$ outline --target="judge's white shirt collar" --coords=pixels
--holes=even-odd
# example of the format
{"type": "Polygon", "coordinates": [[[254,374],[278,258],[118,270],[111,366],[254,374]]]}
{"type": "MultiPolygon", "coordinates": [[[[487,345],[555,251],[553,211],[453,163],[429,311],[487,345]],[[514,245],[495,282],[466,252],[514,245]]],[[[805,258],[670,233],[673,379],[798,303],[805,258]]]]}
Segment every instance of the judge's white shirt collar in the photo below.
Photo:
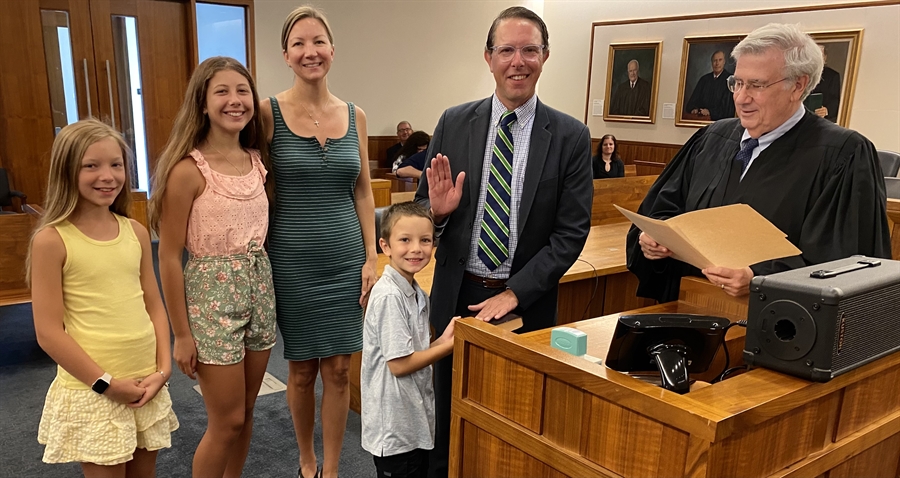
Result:
{"type": "MultiPolygon", "coordinates": [[[[805,113],[805,108],[801,103],[796,111],[789,119],[773,130],[762,135],[758,138],[759,144],[754,149],[747,167],[741,177],[742,179],[760,153],[791,129],[801,120],[805,113]]],[[[747,140],[751,138],[749,132],[745,129],[741,139],[741,146],[747,140]]]]}

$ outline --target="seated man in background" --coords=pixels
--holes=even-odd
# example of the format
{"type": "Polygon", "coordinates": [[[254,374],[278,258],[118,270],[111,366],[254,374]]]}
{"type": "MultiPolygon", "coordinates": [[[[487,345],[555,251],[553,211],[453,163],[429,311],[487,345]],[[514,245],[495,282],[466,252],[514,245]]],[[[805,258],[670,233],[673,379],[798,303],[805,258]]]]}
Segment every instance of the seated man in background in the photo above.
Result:
{"type": "Polygon", "coordinates": [[[397,131],[398,143],[395,144],[387,149],[386,154],[388,164],[392,164],[397,158],[401,149],[413,131],[411,124],[407,121],[401,121],[397,126],[397,131]]]}
{"type": "Polygon", "coordinates": [[[702,274],[733,297],[748,294],[753,275],[770,274],[847,257],[854,254],[890,258],[891,253],[886,211],[885,188],[874,145],[859,133],[840,127],[804,109],[802,102],[819,81],[823,66],[822,51],[809,36],[793,25],[770,24],[753,31],[733,49],[732,56],[738,64],[728,83],[739,119],[723,119],[698,131],[669,163],[640,206],[638,213],[661,220],[694,210],[740,203],[748,204],[787,235],[788,239],[802,251],[802,255],[763,262],[739,270],[713,266],[702,271],[669,257],[672,252],[632,225],[627,238],[627,266],[639,279],[638,295],[664,301],[677,300],[681,276],[702,274]]]}

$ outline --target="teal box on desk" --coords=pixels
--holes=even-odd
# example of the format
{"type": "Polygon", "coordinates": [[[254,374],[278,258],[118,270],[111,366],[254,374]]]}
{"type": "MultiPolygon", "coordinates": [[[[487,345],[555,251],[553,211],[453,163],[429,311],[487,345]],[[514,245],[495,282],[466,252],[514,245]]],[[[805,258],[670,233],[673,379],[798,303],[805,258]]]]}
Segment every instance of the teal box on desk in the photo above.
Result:
{"type": "Polygon", "coordinates": [[[586,354],[587,350],[587,336],[583,331],[568,327],[557,327],[552,330],[551,335],[551,347],[564,351],[576,356],[581,356],[586,354]]]}

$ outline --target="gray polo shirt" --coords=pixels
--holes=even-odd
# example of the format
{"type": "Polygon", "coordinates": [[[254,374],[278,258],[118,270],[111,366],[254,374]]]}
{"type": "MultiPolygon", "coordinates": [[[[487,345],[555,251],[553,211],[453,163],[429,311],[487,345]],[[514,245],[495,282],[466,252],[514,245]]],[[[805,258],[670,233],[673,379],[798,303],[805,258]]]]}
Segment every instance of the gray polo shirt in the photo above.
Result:
{"type": "Polygon", "coordinates": [[[361,403],[362,447],[371,454],[381,457],[395,455],[418,449],[433,449],[435,415],[431,365],[404,377],[395,377],[386,364],[390,360],[407,356],[430,347],[429,308],[428,296],[416,283],[412,285],[390,265],[386,265],[383,274],[372,289],[365,317],[361,371],[360,375],[361,403]]]}

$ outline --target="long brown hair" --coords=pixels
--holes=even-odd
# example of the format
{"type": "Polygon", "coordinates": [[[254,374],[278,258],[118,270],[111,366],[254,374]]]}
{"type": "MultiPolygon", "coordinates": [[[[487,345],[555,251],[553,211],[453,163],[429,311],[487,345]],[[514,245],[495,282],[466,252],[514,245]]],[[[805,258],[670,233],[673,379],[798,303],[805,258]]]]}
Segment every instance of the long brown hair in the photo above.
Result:
{"type": "MultiPolygon", "coordinates": [[[[132,174],[133,160],[132,152],[118,132],[108,125],[96,119],[90,118],[63,127],[53,142],[50,158],[50,166],[47,196],[44,202],[44,212],[32,236],[32,242],[35,235],[46,228],[56,226],[70,217],[75,210],[80,199],[78,180],[81,170],[83,157],[90,146],[99,141],[106,139],[114,139],[122,151],[126,180],[123,184],[122,189],[109,207],[109,211],[128,218],[131,202],[131,190],[130,179],[132,174]]],[[[26,260],[26,281],[30,283],[31,246],[30,244],[26,260]]]]}
{"type": "MultiPolygon", "coordinates": [[[[185,157],[205,139],[210,129],[210,122],[205,110],[209,80],[217,73],[224,70],[232,70],[244,76],[250,86],[254,108],[254,113],[251,119],[240,133],[239,140],[242,147],[259,149],[264,167],[271,172],[270,161],[262,117],[259,113],[259,99],[254,80],[245,66],[233,58],[219,56],[206,59],[196,68],[190,80],[183,102],[174,122],[169,139],[157,162],[152,182],[152,191],[149,203],[149,219],[151,228],[159,233],[159,223],[169,175],[176,164],[185,157]]],[[[274,175],[268,174],[266,181],[266,191],[271,201],[273,197],[274,185],[274,175]]]]}

